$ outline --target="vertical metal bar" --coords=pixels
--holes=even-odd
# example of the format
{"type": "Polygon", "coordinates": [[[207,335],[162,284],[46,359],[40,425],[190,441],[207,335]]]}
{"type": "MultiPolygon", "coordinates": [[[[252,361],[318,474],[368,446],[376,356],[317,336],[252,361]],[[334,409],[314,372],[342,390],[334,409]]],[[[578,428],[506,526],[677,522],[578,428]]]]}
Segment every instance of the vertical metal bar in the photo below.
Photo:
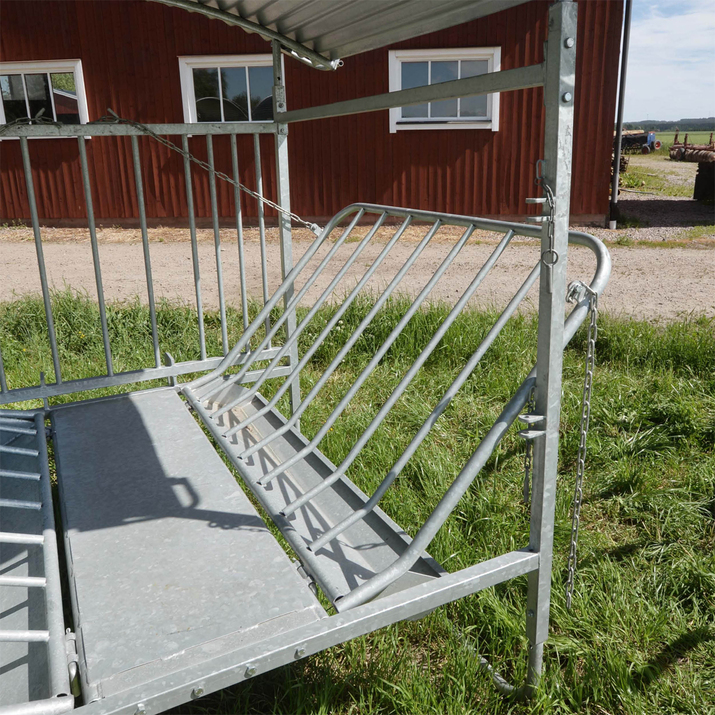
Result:
{"type": "Polygon", "coordinates": [[[191,162],[189,156],[188,136],[182,135],[182,148],[184,152],[184,169],[191,247],[197,311],[201,361],[206,359],[206,351],[205,336],[199,260],[197,242],[195,216],[191,171],[191,162]]]}
{"type": "Polygon", "coordinates": [[[8,388],[7,385],[1,348],[0,349],[0,393],[7,392],[8,388]]]}
{"type": "Polygon", "coordinates": [[[632,0],[626,0],[621,57],[621,63],[619,83],[619,94],[617,111],[615,147],[613,163],[611,196],[609,218],[609,228],[615,230],[617,226],[618,214],[618,192],[620,168],[620,160],[622,149],[622,136],[626,81],[629,49],[632,5],[632,0]]]}
{"type": "MultiPolygon", "coordinates": [[[[261,259],[261,267],[263,298],[263,305],[267,302],[269,297],[268,288],[267,263],[266,250],[264,206],[262,201],[258,199],[257,206],[261,259]]],[[[256,193],[262,198],[264,194],[263,189],[261,158],[260,142],[260,138],[258,134],[254,134],[253,138],[254,144],[254,154],[256,181],[256,193]]],[[[267,333],[270,329],[270,315],[266,315],[265,328],[267,333]]]]}
{"type": "Polygon", "coordinates": [[[149,245],[143,187],[138,144],[138,139],[134,134],[131,138],[132,153],[138,206],[139,210],[146,278],[149,306],[155,364],[157,368],[161,366],[156,315],[155,302],[149,245]]]}
{"type": "Polygon", "coordinates": [[[39,453],[38,458],[41,476],[40,483],[43,529],[43,555],[46,583],[44,592],[47,624],[49,633],[48,654],[51,689],[53,697],[71,695],[67,664],[67,654],[65,649],[63,604],[59,575],[59,559],[56,540],[56,536],[45,433],[44,414],[38,411],[34,419],[39,453]]]}
{"type": "Polygon", "coordinates": [[[527,616],[526,622],[529,650],[528,684],[533,687],[540,677],[543,655],[543,645],[548,636],[549,623],[553,540],[562,380],[563,341],[572,154],[577,17],[576,3],[569,0],[553,4],[549,10],[549,30],[546,51],[546,73],[544,95],[546,109],[544,182],[551,188],[554,196],[553,248],[547,221],[542,229],[541,248],[542,255],[552,248],[559,255],[552,269],[542,271],[540,278],[538,341],[537,354],[536,413],[544,416],[544,435],[535,440],[530,535],[530,549],[539,554],[539,569],[528,576],[527,616]]]}
{"type": "Polygon", "coordinates": [[[209,184],[215,251],[220,316],[223,354],[226,355],[228,351],[228,342],[223,280],[221,255],[220,254],[221,247],[220,240],[219,222],[217,201],[214,156],[212,136],[210,134],[206,136],[207,146],[207,156],[210,169],[209,176],[209,184]]]}
{"type": "MultiPolygon", "coordinates": [[[[275,139],[275,149],[277,192],[277,204],[289,212],[290,206],[289,167],[288,154],[288,124],[278,124],[275,139]]],[[[274,117],[280,112],[286,110],[285,90],[282,67],[282,54],[280,45],[275,39],[272,44],[273,58],[273,105],[274,117]]],[[[278,218],[281,258],[282,280],[287,276],[293,266],[291,221],[288,215],[279,212],[278,218]]],[[[290,410],[291,416],[301,402],[300,379],[300,372],[290,382],[290,410]]],[[[296,310],[292,307],[285,323],[285,337],[288,342],[296,329],[296,310]]],[[[299,361],[297,340],[291,347],[288,354],[290,367],[294,367],[299,361]]],[[[288,310],[294,289],[291,284],[284,297],[284,310],[288,310]]]]}
{"type": "Polygon", "coordinates": [[[62,380],[50,295],[48,286],[36,200],[32,176],[27,137],[20,137],[20,142],[22,158],[35,244],[47,325],[56,383],[60,384],[62,380]]]}
{"type": "Polygon", "coordinates": [[[231,134],[231,145],[233,178],[235,183],[234,188],[234,199],[236,215],[237,242],[238,248],[241,301],[243,328],[247,329],[249,322],[248,318],[247,295],[245,273],[244,243],[243,230],[242,211],[240,191],[238,185],[240,178],[237,149],[237,139],[235,134],[231,134]]]}
{"type": "Polygon", "coordinates": [[[88,226],[90,234],[91,245],[101,325],[107,375],[112,376],[113,372],[111,349],[108,332],[105,304],[95,222],[85,142],[85,137],[77,137],[78,141],[81,171],[86,204],[88,226]]]}

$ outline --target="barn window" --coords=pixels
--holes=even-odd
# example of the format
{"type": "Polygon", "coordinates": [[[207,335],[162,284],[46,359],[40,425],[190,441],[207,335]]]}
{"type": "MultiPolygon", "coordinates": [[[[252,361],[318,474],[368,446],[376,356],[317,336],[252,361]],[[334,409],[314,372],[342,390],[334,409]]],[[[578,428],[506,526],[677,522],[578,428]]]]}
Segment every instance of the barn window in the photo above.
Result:
{"type": "Polygon", "coordinates": [[[11,63],[0,63],[0,123],[7,123],[17,120],[36,118],[40,112],[42,118],[66,124],[79,124],[88,122],[87,104],[80,60],[11,63]]]}
{"type": "MultiPolygon", "coordinates": [[[[481,48],[466,48],[419,50],[394,50],[389,52],[389,90],[395,91],[471,77],[500,70],[500,47],[481,48]]],[[[499,93],[430,102],[423,104],[390,109],[390,131],[424,129],[469,129],[482,128],[494,131],[498,130],[499,93]]]]}
{"type": "Polygon", "coordinates": [[[179,58],[184,111],[185,122],[256,122],[273,120],[272,94],[273,76],[271,55],[240,55],[236,56],[187,57],[179,58]]]}

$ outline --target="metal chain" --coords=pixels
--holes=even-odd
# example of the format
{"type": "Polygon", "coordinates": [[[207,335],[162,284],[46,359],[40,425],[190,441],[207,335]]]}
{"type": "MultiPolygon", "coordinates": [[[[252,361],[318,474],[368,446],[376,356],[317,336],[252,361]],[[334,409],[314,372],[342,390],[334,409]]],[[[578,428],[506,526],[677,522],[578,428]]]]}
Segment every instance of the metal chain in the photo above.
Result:
{"type": "MultiPolygon", "coordinates": [[[[524,504],[529,505],[530,501],[530,481],[533,468],[533,441],[529,439],[525,439],[524,471],[523,494],[523,500],[524,504]]],[[[530,393],[529,400],[526,406],[527,414],[533,414],[535,411],[535,391],[533,388],[530,393]]]]}
{"type": "Polygon", "coordinates": [[[548,249],[543,252],[541,256],[541,263],[547,270],[547,290],[550,295],[553,291],[553,266],[559,261],[559,255],[554,247],[555,243],[554,232],[555,208],[555,197],[552,189],[546,182],[543,175],[543,160],[536,161],[536,173],[535,184],[541,187],[547,203],[549,207],[549,213],[546,219],[547,229],[548,249]]]}
{"type": "Polygon", "coordinates": [[[139,130],[146,135],[151,137],[164,146],[184,157],[210,173],[213,172],[216,177],[234,186],[293,221],[306,227],[318,236],[322,228],[316,224],[306,221],[293,212],[285,209],[279,205],[255,192],[244,185],[236,181],[224,173],[211,168],[209,164],[193,156],[190,152],[186,152],[169,140],[157,134],[146,125],[138,122],[120,117],[112,110],[108,109],[109,114],[91,123],[111,123],[126,124],[139,130]]]}
{"type": "MultiPolygon", "coordinates": [[[[296,214],[284,208],[233,179],[224,173],[211,168],[209,164],[198,159],[189,152],[185,151],[167,139],[157,134],[144,124],[119,117],[116,113],[109,109],[109,114],[88,124],[126,124],[132,126],[171,150],[176,152],[210,173],[213,172],[216,177],[234,186],[283,215],[289,218],[293,221],[310,229],[314,234],[319,235],[322,229],[317,224],[306,221],[296,214]]],[[[63,126],[62,122],[56,122],[42,116],[44,108],[33,118],[18,118],[7,124],[0,126],[0,134],[5,133],[11,126],[34,124],[44,124],[56,126],[63,126]]]]}
{"type": "Polygon", "coordinates": [[[589,296],[590,321],[588,331],[588,340],[583,391],[579,450],[578,454],[577,471],[573,504],[570,550],[568,560],[568,574],[566,588],[566,608],[571,610],[577,564],[577,550],[580,520],[580,514],[583,497],[583,481],[585,469],[586,447],[590,418],[592,385],[595,362],[595,348],[597,336],[598,294],[585,284],[581,284],[577,287],[585,290],[589,296]]]}

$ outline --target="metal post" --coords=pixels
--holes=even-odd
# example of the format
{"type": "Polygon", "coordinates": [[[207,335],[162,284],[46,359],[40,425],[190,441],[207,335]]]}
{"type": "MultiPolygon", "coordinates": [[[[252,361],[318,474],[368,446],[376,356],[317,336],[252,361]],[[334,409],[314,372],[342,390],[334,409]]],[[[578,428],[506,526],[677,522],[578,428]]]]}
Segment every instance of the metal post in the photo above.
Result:
{"type": "Polygon", "coordinates": [[[619,182],[622,133],[626,81],[630,33],[632,0],[626,0],[620,73],[619,84],[619,93],[616,126],[616,132],[611,195],[609,218],[609,229],[615,230],[618,217],[618,188],[619,182]]]}
{"type": "Polygon", "coordinates": [[[184,169],[189,227],[192,255],[192,261],[195,289],[198,323],[200,355],[201,360],[206,360],[206,351],[203,307],[202,300],[200,270],[197,241],[191,170],[191,162],[188,157],[189,151],[188,139],[185,134],[182,138],[182,148],[184,152],[184,169]]]}
{"type": "Polygon", "coordinates": [[[27,137],[20,137],[20,145],[32,224],[45,312],[56,383],[61,385],[62,379],[51,302],[44,258],[41,234],[29,153],[27,137]]]}
{"type": "MultiPolygon", "coordinates": [[[[278,124],[275,140],[277,195],[277,203],[286,210],[290,210],[289,166],[288,153],[288,124],[278,124]]],[[[286,111],[286,103],[280,44],[274,40],[272,44],[273,56],[273,109],[275,118],[281,112],[286,111]]],[[[289,217],[284,214],[278,216],[280,237],[282,278],[284,279],[293,267],[291,222],[289,217]]],[[[300,377],[298,372],[297,378],[292,381],[290,389],[290,403],[291,415],[301,403],[300,384],[300,377]]],[[[286,342],[296,330],[296,318],[295,309],[291,309],[285,324],[286,342]]],[[[289,363],[292,368],[297,364],[299,359],[297,341],[289,350],[289,363]]],[[[293,286],[290,286],[284,297],[284,308],[286,311],[293,296],[293,286]]]]}
{"type": "Polygon", "coordinates": [[[78,137],[78,142],[81,172],[85,197],[89,233],[90,237],[98,300],[107,375],[113,376],[113,370],[111,350],[107,322],[105,302],[95,222],[86,148],[84,137],[78,137]]]}
{"type": "MultiPolygon", "coordinates": [[[[546,50],[546,74],[544,92],[546,118],[545,125],[545,156],[543,176],[544,190],[553,192],[553,219],[543,224],[541,241],[542,263],[540,282],[536,397],[536,413],[544,417],[539,426],[545,433],[535,440],[530,535],[530,549],[539,554],[539,569],[528,576],[527,633],[529,641],[529,667],[527,679],[530,688],[535,687],[540,677],[544,643],[548,637],[560,410],[569,213],[572,157],[577,14],[576,3],[568,0],[553,4],[549,10],[549,26],[546,50]]],[[[551,213],[550,207],[544,203],[544,213],[551,213]]]]}
{"type": "Polygon", "coordinates": [[[222,347],[223,355],[227,354],[229,349],[228,342],[226,312],[224,292],[221,253],[219,221],[216,188],[216,178],[212,136],[208,134],[206,138],[207,146],[207,158],[210,169],[209,174],[209,186],[213,228],[218,290],[220,321],[221,325],[222,347]]]}
{"type": "Polygon", "coordinates": [[[140,156],[137,136],[131,136],[131,142],[134,172],[141,231],[149,307],[155,367],[159,368],[161,364],[156,313],[149,243],[142,176],[141,171],[140,156]]]}
{"type": "Polygon", "coordinates": [[[242,319],[244,332],[249,326],[245,266],[243,228],[242,212],[240,190],[238,186],[240,178],[237,149],[237,139],[235,134],[231,134],[231,148],[232,164],[234,184],[234,200],[236,215],[237,240],[239,264],[240,284],[242,319]]]}

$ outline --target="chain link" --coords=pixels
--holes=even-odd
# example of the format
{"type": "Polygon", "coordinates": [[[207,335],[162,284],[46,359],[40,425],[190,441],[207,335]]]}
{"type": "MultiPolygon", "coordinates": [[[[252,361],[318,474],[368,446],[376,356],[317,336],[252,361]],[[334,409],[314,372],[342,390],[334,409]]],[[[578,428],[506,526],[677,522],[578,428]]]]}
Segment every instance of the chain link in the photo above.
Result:
{"type": "Polygon", "coordinates": [[[545,182],[543,174],[543,160],[538,160],[536,164],[536,173],[535,184],[541,187],[544,193],[549,209],[549,213],[547,221],[547,236],[549,248],[541,254],[541,263],[547,270],[547,288],[550,295],[553,291],[553,266],[559,261],[559,255],[555,248],[554,228],[555,214],[555,196],[550,186],[545,182]]]}
{"type": "Polygon", "coordinates": [[[568,560],[568,574],[566,588],[566,608],[571,610],[577,564],[577,550],[581,509],[583,497],[583,481],[585,469],[586,447],[590,418],[592,385],[595,362],[595,348],[597,336],[598,300],[598,294],[583,283],[579,285],[589,294],[590,321],[588,331],[588,340],[582,403],[580,434],[576,479],[573,504],[570,550],[568,560]]]}

